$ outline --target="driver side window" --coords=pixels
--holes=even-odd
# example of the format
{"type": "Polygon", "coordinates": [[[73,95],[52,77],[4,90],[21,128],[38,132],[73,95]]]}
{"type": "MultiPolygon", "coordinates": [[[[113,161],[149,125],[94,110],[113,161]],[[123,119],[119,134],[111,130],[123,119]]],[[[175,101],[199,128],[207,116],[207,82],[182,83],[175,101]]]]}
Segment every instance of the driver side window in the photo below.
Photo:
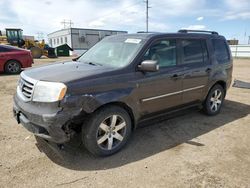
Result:
{"type": "Polygon", "coordinates": [[[172,39],[168,40],[162,40],[158,41],[152,45],[150,47],[146,52],[144,55],[143,60],[154,60],[158,61],[159,66],[162,67],[166,67],[175,66],[177,61],[176,60],[176,41],[175,39],[172,39]]]}

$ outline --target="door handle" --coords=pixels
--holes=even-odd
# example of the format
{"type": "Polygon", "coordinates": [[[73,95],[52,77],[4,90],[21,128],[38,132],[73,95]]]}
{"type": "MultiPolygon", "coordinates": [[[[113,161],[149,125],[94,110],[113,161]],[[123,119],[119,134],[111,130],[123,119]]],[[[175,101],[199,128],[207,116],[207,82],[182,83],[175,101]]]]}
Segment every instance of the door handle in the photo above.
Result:
{"type": "Polygon", "coordinates": [[[178,79],[184,75],[185,74],[174,74],[174,76],[173,74],[171,78],[176,80],[177,79],[178,79]]]}
{"type": "Polygon", "coordinates": [[[208,73],[209,73],[213,70],[211,68],[207,68],[206,71],[208,73]]]}

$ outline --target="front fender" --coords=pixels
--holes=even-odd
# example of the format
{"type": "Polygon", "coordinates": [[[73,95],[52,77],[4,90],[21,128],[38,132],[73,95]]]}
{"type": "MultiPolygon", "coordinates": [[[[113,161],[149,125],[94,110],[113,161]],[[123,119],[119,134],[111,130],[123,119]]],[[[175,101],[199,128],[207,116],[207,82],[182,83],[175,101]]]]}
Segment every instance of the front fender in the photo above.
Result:
{"type": "Polygon", "coordinates": [[[80,110],[78,111],[83,111],[89,114],[93,112],[100,107],[106,104],[116,102],[120,102],[126,104],[133,112],[134,113],[135,112],[136,104],[133,100],[131,96],[133,91],[133,88],[127,88],[125,89],[120,89],[109,91],[98,93],[91,94],[87,94],[72,96],[66,96],[63,102],[62,103],[62,107],[67,108],[77,108],[80,110]]]}

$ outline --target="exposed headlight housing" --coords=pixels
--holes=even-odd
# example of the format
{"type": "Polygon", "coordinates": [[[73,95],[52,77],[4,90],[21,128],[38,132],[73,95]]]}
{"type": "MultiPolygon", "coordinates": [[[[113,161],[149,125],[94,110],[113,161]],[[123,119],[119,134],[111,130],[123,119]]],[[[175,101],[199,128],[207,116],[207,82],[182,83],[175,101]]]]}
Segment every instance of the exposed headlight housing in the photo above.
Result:
{"type": "Polygon", "coordinates": [[[32,100],[38,102],[55,102],[63,99],[65,95],[67,90],[67,86],[65,84],[61,83],[54,82],[38,81],[35,86],[32,100]]]}

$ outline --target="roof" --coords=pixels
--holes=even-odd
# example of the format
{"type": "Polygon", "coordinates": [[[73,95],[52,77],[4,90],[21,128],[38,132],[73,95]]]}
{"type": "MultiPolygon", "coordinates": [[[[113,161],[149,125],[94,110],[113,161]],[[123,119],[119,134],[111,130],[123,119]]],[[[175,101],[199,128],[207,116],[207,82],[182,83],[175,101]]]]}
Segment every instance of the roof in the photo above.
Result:
{"type": "Polygon", "coordinates": [[[58,30],[48,34],[49,35],[62,31],[74,29],[78,30],[82,30],[95,31],[103,31],[116,32],[120,32],[129,33],[127,31],[115,30],[109,30],[97,29],[93,29],[79,28],[66,28],[64,29],[58,30]]]}
{"type": "Polygon", "coordinates": [[[13,46],[6,44],[0,44],[0,48],[1,47],[9,49],[12,49],[24,51],[28,51],[28,50],[14,46],[13,46]]]}
{"type": "MultiPolygon", "coordinates": [[[[163,33],[153,32],[145,33],[142,32],[138,33],[131,34],[127,34],[117,35],[120,36],[127,36],[137,38],[145,39],[154,38],[169,37],[186,38],[219,38],[224,38],[223,36],[216,34],[198,33],[185,33],[181,32],[171,33],[163,33]]],[[[117,37],[116,35],[114,36],[109,36],[112,37],[117,37]]]]}
{"type": "Polygon", "coordinates": [[[54,48],[58,49],[65,48],[66,48],[71,51],[73,51],[73,49],[67,44],[63,44],[54,48]]]}

